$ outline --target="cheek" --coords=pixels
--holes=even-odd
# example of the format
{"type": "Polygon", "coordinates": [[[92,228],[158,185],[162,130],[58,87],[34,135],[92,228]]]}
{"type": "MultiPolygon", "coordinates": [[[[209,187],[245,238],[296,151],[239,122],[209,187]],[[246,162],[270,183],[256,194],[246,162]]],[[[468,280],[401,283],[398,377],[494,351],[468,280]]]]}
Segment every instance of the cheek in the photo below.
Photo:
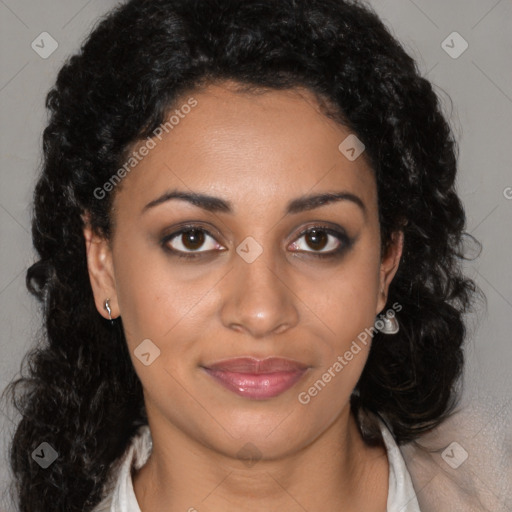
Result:
{"type": "MultiPolygon", "coordinates": [[[[128,344],[133,347],[144,339],[160,340],[191,309],[195,297],[199,295],[199,291],[181,282],[176,268],[166,259],[165,255],[152,248],[148,250],[142,242],[124,245],[121,241],[114,249],[114,260],[116,279],[116,290],[121,314],[128,344]]],[[[132,235],[125,235],[125,239],[137,239],[132,235]]]]}
{"type": "Polygon", "coordinates": [[[373,244],[362,244],[344,262],[335,272],[331,270],[321,287],[313,287],[309,279],[305,295],[308,299],[308,304],[322,323],[329,328],[324,330],[327,335],[322,349],[321,364],[314,373],[302,389],[306,394],[304,401],[317,404],[319,415],[324,406],[324,411],[337,410],[347,401],[361,374],[366,362],[372,339],[372,328],[376,318],[375,314],[379,289],[379,255],[373,244]]]}
{"type": "Polygon", "coordinates": [[[339,353],[336,357],[330,358],[324,367],[318,369],[304,385],[298,390],[297,401],[297,406],[308,420],[312,432],[323,430],[328,425],[332,424],[343,410],[347,407],[350,401],[350,397],[359,379],[367,359],[369,346],[359,343],[350,347],[347,351],[339,353]]]}
{"type": "MultiPolygon", "coordinates": [[[[358,381],[366,363],[371,345],[377,298],[378,282],[373,272],[363,271],[357,272],[355,266],[351,272],[340,272],[335,279],[330,280],[325,293],[317,295],[316,308],[323,324],[329,327],[321,352],[321,362],[301,388],[297,397],[298,402],[318,428],[333,421],[349,401],[350,396],[358,381]]],[[[310,294],[311,300],[315,300],[315,296],[310,294]]]]}
{"type": "Polygon", "coordinates": [[[330,272],[324,279],[321,287],[315,287],[310,282],[306,296],[321,320],[329,327],[334,339],[333,348],[340,351],[363,331],[374,324],[376,307],[378,302],[379,290],[379,266],[378,255],[373,251],[365,251],[363,247],[353,254],[335,271],[330,272]]]}

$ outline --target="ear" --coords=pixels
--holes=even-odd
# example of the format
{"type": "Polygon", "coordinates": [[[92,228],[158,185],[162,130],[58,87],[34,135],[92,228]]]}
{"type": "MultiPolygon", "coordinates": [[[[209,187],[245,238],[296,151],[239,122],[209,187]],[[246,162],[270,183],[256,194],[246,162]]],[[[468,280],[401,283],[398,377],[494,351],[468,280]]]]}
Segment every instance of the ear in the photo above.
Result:
{"type": "Polygon", "coordinates": [[[84,221],[83,235],[85,239],[88,271],[96,307],[98,311],[104,318],[109,319],[109,315],[105,307],[105,300],[110,299],[109,304],[111,309],[112,319],[116,318],[120,315],[116,290],[113,261],[111,248],[108,240],[94,232],[89,223],[89,214],[82,217],[84,221]]]}
{"type": "Polygon", "coordinates": [[[392,232],[391,241],[386,252],[387,253],[382,256],[379,279],[379,294],[376,313],[378,315],[384,308],[387,302],[389,286],[398,269],[403,249],[404,237],[403,230],[392,232]]]}

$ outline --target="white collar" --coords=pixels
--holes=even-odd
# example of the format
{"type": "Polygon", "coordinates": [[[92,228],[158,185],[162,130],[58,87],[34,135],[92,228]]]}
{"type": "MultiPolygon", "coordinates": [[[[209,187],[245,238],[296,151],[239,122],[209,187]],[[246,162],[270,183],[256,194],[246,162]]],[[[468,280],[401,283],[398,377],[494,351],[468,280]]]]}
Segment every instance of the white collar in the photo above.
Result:
{"type": "Polygon", "coordinates": [[[387,508],[387,512],[421,512],[419,506],[409,472],[406,465],[399,448],[389,430],[383,422],[379,420],[381,431],[386,448],[389,462],[389,478],[387,508]]]}

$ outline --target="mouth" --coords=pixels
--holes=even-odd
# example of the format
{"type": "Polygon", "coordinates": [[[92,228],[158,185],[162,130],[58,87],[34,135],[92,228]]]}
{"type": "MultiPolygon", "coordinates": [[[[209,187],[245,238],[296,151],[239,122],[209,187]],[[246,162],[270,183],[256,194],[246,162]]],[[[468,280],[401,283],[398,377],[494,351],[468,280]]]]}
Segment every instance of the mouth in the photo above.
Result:
{"type": "Polygon", "coordinates": [[[307,371],[309,367],[301,363],[288,359],[272,357],[263,360],[247,357],[239,358],[221,361],[207,366],[201,366],[206,373],[225,388],[242,397],[258,400],[273,398],[283,393],[295,385],[307,371]]]}

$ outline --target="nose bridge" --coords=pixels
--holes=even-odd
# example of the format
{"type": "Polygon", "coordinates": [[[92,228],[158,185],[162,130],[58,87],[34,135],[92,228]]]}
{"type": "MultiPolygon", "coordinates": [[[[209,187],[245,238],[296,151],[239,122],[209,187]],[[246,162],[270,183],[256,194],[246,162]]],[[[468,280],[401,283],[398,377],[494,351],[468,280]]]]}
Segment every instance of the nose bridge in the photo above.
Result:
{"type": "Polygon", "coordinates": [[[265,247],[253,238],[248,237],[237,247],[234,259],[234,267],[229,276],[229,281],[226,285],[222,315],[223,324],[230,328],[242,329],[249,332],[253,337],[260,337],[294,326],[298,319],[298,315],[293,294],[282,270],[283,266],[277,258],[275,250],[269,246],[265,247]]]}

